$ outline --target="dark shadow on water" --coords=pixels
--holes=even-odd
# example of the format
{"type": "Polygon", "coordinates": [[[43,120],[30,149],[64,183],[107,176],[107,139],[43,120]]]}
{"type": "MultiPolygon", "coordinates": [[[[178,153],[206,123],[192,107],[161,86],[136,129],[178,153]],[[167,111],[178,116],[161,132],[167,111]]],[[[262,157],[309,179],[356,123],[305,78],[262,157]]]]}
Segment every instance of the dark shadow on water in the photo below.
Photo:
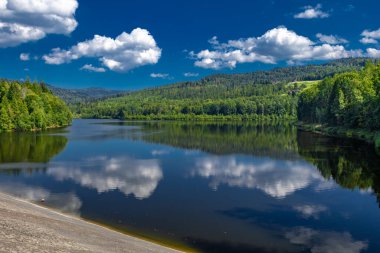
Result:
{"type": "Polygon", "coordinates": [[[353,140],[336,138],[332,138],[316,134],[298,131],[297,138],[299,154],[306,160],[316,166],[321,174],[326,179],[332,179],[342,187],[349,189],[358,189],[365,190],[372,189],[373,193],[377,198],[378,202],[380,206],[380,156],[376,154],[375,150],[372,145],[353,140]]]}
{"type": "Polygon", "coordinates": [[[249,208],[238,207],[231,209],[227,210],[223,210],[217,211],[217,213],[231,218],[238,219],[250,224],[257,226],[269,228],[275,228],[277,223],[282,225],[280,226],[292,226],[295,224],[303,224],[309,223],[304,219],[295,215],[295,210],[280,208],[276,208],[274,207],[269,210],[262,211],[249,208]]]}
{"type": "Polygon", "coordinates": [[[252,245],[242,244],[234,244],[227,241],[223,241],[215,242],[207,240],[196,238],[187,238],[187,240],[192,242],[191,245],[193,247],[201,252],[214,253],[238,253],[236,252],[243,253],[286,253],[291,251],[269,249],[260,247],[256,247],[252,245]]]}

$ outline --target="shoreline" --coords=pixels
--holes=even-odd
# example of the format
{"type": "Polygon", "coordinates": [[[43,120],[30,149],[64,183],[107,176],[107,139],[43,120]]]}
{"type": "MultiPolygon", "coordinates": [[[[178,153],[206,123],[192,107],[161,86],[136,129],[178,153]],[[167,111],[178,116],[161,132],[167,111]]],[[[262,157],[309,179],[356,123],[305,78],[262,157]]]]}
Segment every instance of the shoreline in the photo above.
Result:
{"type": "Polygon", "coordinates": [[[295,126],[299,130],[316,133],[327,136],[333,137],[353,139],[363,141],[374,145],[374,148],[380,150],[380,131],[370,131],[366,129],[357,129],[319,124],[312,124],[300,122],[293,119],[279,118],[271,121],[270,118],[262,118],[252,121],[241,118],[226,117],[222,118],[214,117],[204,119],[197,118],[177,119],[170,119],[172,118],[164,119],[165,118],[151,119],[142,118],[131,119],[95,118],[75,118],[75,120],[113,120],[123,122],[175,122],[186,123],[209,124],[238,124],[269,125],[281,125],[283,124],[295,126]]]}
{"type": "Polygon", "coordinates": [[[238,123],[247,122],[263,123],[276,122],[285,122],[283,123],[295,122],[297,121],[295,117],[287,115],[282,117],[279,117],[271,115],[207,115],[201,114],[203,115],[180,114],[182,115],[160,115],[138,116],[130,116],[122,118],[102,117],[98,117],[98,118],[82,116],[73,118],[74,119],[92,119],[109,120],[132,121],[167,121],[190,122],[240,122],[238,123]]]}
{"type": "Polygon", "coordinates": [[[63,129],[67,127],[72,126],[72,121],[70,124],[55,126],[50,126],[43,129],[41,128],[37,128],[26,130],[28,129],[22,130],[14,130],[16,129],[0,131],[0,133],[36,133],[45,132],[50,130],[59,129],[63,129]]]}
{"type": "Polygon", "coordinates": [[[110,228],[106,226],[77,217],[65,214],[49,208],[0,192],[0,236],[1,240],[0,245],[5,252],[25,252],[29,251],[48,252],[134,252],[151,252],[185,252],[172,248],[168,245],[159,244],[155,242],[121,232],[110,228]]]}
{"type": "Polygon", "coordinates": [[[204,119],[197,118],[177,119],[163,119],[165,118],[151,119],[142,118],[136,119],[130,119],[94,118],[76,118],[76,120],[114,120],[122,122],[175,122],[188,123],[211,124],[215,123],[232,124],[238,124],[269,125],[279,125],[283,124],[295,126],[299,130],[316,133],[331,137],[346,138],[363,141],[374,145],[375,149],[380,149],[380,131],[370,131],[366,129],[355,129],[343,127],[331,126],[320,124],[309,124],[286,118],[278,118],[271,121],[269,117],[260,118],[260,119],[252,121],[241,118],[227,117],[222,118],[214,117],[204,119]]]}
{"type": "Polygon", "coordinates": [[[364,129],[354,129],[342,127],[328,126],[323,125],[319,124],[305,124],[299,121],[297,124],[298,129],[305,131],[312,132],[332,137],[346,138],[360,140],[368,143],[373,144],[375,149],[380,149],[380,131],[371,131],[364,129]]]}

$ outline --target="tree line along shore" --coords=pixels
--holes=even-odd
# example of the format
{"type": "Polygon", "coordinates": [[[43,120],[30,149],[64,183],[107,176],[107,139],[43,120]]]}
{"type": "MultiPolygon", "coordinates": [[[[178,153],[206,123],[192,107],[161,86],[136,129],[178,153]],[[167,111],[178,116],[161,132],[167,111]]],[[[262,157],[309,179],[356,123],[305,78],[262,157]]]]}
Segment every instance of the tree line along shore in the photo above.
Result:
{"type": "MultiPolygon", "coordinates": [[[[198,81],[179,83],[116,95],[112,93],[111,97],[91,99],[73,99],[77,102],[65,104],[63,100],[54,94],[55,89],[42,83],[28,81],[24,82],[0,80],[0,131],[19,131],[42,130],[49,128],[70,125],[73,117],[86,118],[133,120],[229,121],[239,121],[256,122],[260,124],[277,124],[283,122],[297,123],[301,129],[319,132],[330,135],[362,139],[380,146],[380,65],[378,60],[358,58],[350,58],[319,65],[300,66],[274,69],[269,71],[258,71],[245,74],[215,75],[206,77],[198,81]]],[[[66,99],[64,88],[59,90],[58,95],[66,99]]]]}

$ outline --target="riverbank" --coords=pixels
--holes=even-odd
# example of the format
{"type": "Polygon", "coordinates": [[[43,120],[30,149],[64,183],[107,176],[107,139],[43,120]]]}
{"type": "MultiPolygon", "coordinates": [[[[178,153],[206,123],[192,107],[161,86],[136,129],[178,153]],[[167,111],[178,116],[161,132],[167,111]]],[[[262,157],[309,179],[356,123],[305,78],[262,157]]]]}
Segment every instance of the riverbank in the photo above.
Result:
{"type": "Polygon", "coordinates": [[[188,114],[179,114],[175,115],[125,115],[121,118],[103,117],[88,117],[81,115],[75,115],[73,119],[110,119],[128,121],[172,121],[195,122],[240,122],[255,122],[258,124],[269,124],[281,122],[291,123],[297,121],[297,117],[287,115],[283,116],[267,115],[213,115],[208,115],[200,114],[202,115],[188,114]]]}
{"type": "Polygon", "coordinates": [[[65,215],[43,207],[0,193],[0,252],[106,252],[140,252],[144,253],[157,252],[163,253],[180,252],[175,250],[117,232],[72,216],[65,215]]]}
{"type": "Polygon", "coordinates": [[[353,129],[342,127],[337,127],[327,126],[319,124],[305,124],[300,122],[298,124],[298,128],[304,131],[308,131],[322,134],[334,137],[339,137],[356,139],[364,141],[375,145],[375,148],[380,148],[380,132],[374,132],[363,129],[353,129]]]}
{"type": "Polygon", "coordinates": [[[62,129],[68,127],[72,125],[72,121],[70,124],[58,125],[49,126],[45,128],[36,128],[30,129],[18,130],[14,129],[6,130],[0,130],[0,134],[5,133],[17,133],[15,132],[22,133],[36,133],[51,130],[58,129],[62,129]]]}

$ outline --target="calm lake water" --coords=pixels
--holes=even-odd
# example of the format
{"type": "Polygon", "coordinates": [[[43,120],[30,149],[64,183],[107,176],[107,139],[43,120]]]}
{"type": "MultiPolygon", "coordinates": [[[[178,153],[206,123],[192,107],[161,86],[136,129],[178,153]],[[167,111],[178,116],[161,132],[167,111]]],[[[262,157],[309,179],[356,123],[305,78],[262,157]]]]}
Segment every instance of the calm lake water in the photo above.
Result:
{"type": "Polygon", "coordinates": [[[176,122],[125,122],[106,120],[75,120],[72,127],[41,133],[16,133],[0,134],[0,190],[34,202],[46,201],[41,204],[144,237],[204,252],[292,252],[337,253],[380,252],[380,158],[372,146],[357,141],[336,139],[299,131],[295,127],[285,126],[264,127],[260,126],[232,124],[196,124],[176,122]]]}

